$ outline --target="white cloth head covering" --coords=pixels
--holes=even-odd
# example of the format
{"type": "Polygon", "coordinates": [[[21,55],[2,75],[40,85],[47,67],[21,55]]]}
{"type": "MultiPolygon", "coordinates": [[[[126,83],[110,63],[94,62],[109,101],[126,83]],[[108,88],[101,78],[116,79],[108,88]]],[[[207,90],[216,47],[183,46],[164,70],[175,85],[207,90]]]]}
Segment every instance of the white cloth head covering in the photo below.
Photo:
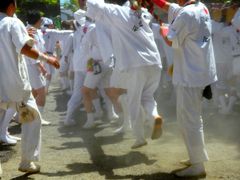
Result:
{"type": "Polygon", "coordinates": [[[77,22],[81,25],[83,25],[85,23],[86,19],[86,11],[85,11],[81,9],[80,9],[75,12],[74,13],[74,17],[77,22]]]}
{"type": "Polygon", "coordinates": [[[53,21],[50,19],[46,17],[43,17],[42,20],[42,26],[44,26],[53,25],[53,21]]]}
{"type": "Polygon", "coordinates": [[[236,29],[240,29],[240,7],[237,12],[235,14],[232,20],[232,24],[236,29]]]}

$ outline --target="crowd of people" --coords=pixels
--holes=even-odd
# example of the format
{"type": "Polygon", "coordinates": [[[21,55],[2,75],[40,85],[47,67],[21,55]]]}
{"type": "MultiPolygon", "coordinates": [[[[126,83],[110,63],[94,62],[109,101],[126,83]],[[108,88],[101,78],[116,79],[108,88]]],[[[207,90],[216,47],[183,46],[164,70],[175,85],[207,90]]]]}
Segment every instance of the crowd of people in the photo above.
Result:
{"type": "MultiPolygon", "coordinates": [[[[50,83],[57,67],[61,89],[70,96],[67,106],[67,111],[63,122],[63,126],[72,126],[76,124],[74,113],[81,108],[88,114],[83,129],[91,129],[97,126],[96,120],[102,118],[105,112],[108,122],[118,124],[114,133],[123,133],[127,131],[132,131],[135,142],[130,148],[135,149],[147,145],[147,138],[156,139],[161,137],[164,122],[158,110],[154,94],[160,85],[166,82],[174,87],[171,91],[176,97],[176,108],[177,120],[190,158],[180,163],[187,165],[185,169],[175,172],[177,177],[206,176],[204,162],[208,160],[208,156],[204,140],[202,113],[202,104],[203,98],[212,99],[220,114],[231,114],[234,106],[240,96],[240,40],[240,10],[237,11],[230,25],[212,20],[208,8],[198,0],[177,0],[177,3],[171,3],[164,0],[108,0],[108,4],[102,0],[87,0],[82,8],[75,12],[73,21],[63,21],[64,30],[54,29],[53,20],[41,16],[41,12],[34,10],[27,12],[27,21],[25,26],[16,16],[16,0],[5,0],[0,2],[0,63],[0,141],[7,145],[14,145],[21,140],[21,160],[18,170],[22,172],[35,173],[40,172],[40,166],[33,162],[39,159],[41,144],[41,125],[51,125],[51,122],[43,119],[44,109],[50,83]],[[8,131],[8,126],[13,118],[22,124],[22,134],[21,138],[10,135],[8,131]],[[167,13],[167,22],[159,21],[154,15],[154,6],[167,13]]],[[[2,174],[1,163],[0,165],[0,174],[2,174]]]]}

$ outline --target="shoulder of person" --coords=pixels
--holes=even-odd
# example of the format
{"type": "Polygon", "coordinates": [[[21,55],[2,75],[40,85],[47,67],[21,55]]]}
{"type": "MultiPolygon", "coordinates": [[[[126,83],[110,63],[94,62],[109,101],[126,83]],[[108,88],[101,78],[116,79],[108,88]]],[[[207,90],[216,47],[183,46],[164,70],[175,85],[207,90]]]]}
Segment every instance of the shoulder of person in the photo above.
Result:
{"type": "Polygon", "coordinates": [[[21,20],[15,17],[6,17],[9,19],[7,19],[9,23],[9,24],[11,27],[12,28],[16,29],[21,28],[22,29],[26,29],[27,32],[27,29],[24,24],[21,20]]]}
{"type": "Polygon", "coordinates": [[[23,25],[24,26],[23,22],[19,19],[16,17],[9,17],[9,16],[5,18],[7,18],[7,22],[8,20],[11,24],[16,25],[23,25]]]}
{"type": "Polygon", "coordinates": [[[191,5],[186,6],[182,8],[181,9],[179,13],[179,16],[183,18],[182,19],[187,21],[191,18],[194,17],[197,11],[196,10],[197,6],[195,4],[191,4],[191,5]]]}

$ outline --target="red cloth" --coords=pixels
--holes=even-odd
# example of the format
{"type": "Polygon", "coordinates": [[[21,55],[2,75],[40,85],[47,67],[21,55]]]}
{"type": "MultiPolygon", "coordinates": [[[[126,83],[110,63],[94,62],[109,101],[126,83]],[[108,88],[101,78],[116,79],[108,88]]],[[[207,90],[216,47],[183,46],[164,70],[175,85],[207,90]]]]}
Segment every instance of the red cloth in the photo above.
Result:
{"type": "Polygon", "coordinates": [[[152,0],[152,2],[161,8],[163,8],[165,6],[166,2],[165,0],[152,0]]]}

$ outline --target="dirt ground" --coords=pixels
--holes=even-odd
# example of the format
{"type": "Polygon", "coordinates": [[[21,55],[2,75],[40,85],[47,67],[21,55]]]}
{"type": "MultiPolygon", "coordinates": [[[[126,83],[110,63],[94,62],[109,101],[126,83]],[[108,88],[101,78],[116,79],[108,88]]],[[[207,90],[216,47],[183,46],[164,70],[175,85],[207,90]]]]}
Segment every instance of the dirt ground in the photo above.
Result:
{"type": "MultiPolygon", "coordinates": [[[[79,111],[75,116],[78,123],[75,127],[63,127],[61,122],[66,112],[67,100],[70,97],[60,91],[58,84],[56,82],[51,86],[46,105],[44,119],[53,122],[51,126],[42,127],[42,151],[40,164],[41,166],[41,173],[33,175],[27,175],[17,171],[18,165],[20,161],[20,143],[14,147],[0,146],[0,156],[3,163],[2,165],[4,173],[2,180],[17,179],[29,179],[44,180],[48,179],[87,180],[116,179],[144,179],[149,180],[154,179],[165,180],[172,180],[176,179],[171,173],[172,171],[183,167],[178,161],[187,158],[185,147],[178,129],[175,114],[175,108],[171,103],[168,90],[159,90],[156,94],[159,106],[159,111],[165,120],[163,136],[157,140],[148,140],[148,145],[135,150],[131,150],[131,146],[134,141],[130,132],[123,135],[115,135],[112,131],[116,128],[105,120],[94,130],[83,130],[81,127],[85,121],[86,115],[79,111]]],[[[207,177],[204,179],[240,179],[240,105],[235,106],[235,113],[229,116],[219,115],[213,107],[212,102],[206,102],[204,110],[205,139],[210,159],[206,164],[207,177]]],[[[19,125],[11,124],[10,132],[16,135],[20,135],[20,130],[19,125]]]]}

